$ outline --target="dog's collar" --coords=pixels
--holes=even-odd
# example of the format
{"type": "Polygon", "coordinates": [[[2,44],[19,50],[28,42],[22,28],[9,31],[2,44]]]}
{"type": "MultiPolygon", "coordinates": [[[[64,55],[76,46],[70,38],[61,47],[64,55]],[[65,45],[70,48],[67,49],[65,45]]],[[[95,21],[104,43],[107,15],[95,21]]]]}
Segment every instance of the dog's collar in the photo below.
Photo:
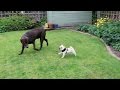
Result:
{"type": "Polygon", "coordinates": [[[61,51],[63,52],[67,49],[65,48],[61,51]]]}

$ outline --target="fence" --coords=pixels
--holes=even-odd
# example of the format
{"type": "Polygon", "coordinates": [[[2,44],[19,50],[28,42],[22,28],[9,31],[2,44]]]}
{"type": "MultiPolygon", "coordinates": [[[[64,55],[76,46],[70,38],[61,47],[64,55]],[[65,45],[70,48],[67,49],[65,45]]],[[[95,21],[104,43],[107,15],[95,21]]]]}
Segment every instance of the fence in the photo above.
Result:
{"type": "Polygon", "coordinates": [[[99,15],[100,14],[99,16],[102,17],[107,17],[114,20],[120,20],[120,11],[100,11],[99,15]]]}
{"type": "Polygon", "coordinates": [[[21,14],[26,15],[32,17],[37,21],[38,21],[43,17],[47,17],[47,11],[0,11],[0,17],[6,17],[18,14],[21,14]]]}

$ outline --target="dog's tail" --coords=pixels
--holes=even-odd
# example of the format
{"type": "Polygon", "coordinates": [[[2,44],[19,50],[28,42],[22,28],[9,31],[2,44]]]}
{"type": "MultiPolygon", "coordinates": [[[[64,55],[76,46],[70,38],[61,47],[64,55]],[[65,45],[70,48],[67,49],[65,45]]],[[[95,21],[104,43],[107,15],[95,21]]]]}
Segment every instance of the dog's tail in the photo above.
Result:
{"type": "Polygon", "coordinates": [[[71,45],[70,47],[72,50],[75,56],[76,56],[76,54],[75,50],[71,45]]]}

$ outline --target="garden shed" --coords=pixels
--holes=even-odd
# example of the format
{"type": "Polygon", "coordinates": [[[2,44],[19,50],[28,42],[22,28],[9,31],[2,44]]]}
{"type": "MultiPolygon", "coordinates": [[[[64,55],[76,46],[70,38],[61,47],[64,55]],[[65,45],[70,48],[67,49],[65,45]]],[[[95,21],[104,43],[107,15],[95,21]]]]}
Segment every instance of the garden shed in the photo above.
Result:
{"type": "Polygon", "coordinates": [[[53,23],[57,24],[61,26],[68,26],[75,25],[83,23],[91,23],[92,21],[92,11],[47,11],[47,19],[48,23],[53,23]]]}

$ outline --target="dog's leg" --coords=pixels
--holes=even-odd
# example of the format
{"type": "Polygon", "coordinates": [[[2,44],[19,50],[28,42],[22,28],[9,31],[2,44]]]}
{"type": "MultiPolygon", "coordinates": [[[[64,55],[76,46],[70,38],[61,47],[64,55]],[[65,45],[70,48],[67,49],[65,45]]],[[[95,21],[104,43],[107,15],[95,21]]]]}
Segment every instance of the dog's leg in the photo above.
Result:
{"type": "Polygon", "coordinates": [[[64,52],[61,58],[64,58],[65,54],[64,52]]]}
{"type": "Polygon", "coordinates": [[[76,57],[76,53],[75,50],[73,50],[73,53],[76,57]]]}
{"type": "Polygon", "coordinates": [[[75,57],[76,56],[76,52],[74,52],[75,57]]]}
{"type": "Polygon", "coordinates": [[[22,45],[22,49],[20,54],[19,55],[23,54],[24,49],[24,45],[22,45]]]}
{"type": "Polygon", "coordinates": [[[43,43],[43,38],[40,38],[40,51],[42,49],[43,43]]]}
{"type": "Polygon", "coordinates": [[[46,41],[48,47],[48,40],[47,39],[43,39],[46,41]]]}
{"type": "Polygon", "coordinates": [[[59,55],[63,53],[61,52],[58,53],[59,55]]]}
{"type": "Polygon", "coordinates": [[[33,42],[33,49],[38,51],[40,49],[36,49],[35,46],[35,42],[33,42]]]}

